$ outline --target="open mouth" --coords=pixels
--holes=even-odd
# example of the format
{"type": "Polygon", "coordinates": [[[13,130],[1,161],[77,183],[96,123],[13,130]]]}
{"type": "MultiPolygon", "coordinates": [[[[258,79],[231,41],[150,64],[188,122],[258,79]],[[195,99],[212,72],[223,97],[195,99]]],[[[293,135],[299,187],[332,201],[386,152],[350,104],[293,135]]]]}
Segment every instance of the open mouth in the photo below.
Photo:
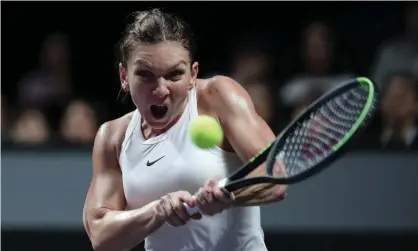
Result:
{"type": "Polygon", "coordinates": [[[164,117],[166,114],[168,110],[168,107],[164,105],[152,105],[150,109],[153,116],[158,119],[164,117]]]}

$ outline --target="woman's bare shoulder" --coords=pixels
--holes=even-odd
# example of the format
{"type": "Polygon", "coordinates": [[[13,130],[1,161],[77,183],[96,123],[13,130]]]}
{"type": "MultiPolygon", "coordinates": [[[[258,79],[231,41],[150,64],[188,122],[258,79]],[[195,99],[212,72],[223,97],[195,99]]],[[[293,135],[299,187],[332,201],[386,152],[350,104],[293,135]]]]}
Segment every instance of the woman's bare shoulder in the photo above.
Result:
{"type": "Polygon", "coordinates": [[[96,138],[96,143],[99,137],[101,142],[102,142],[109,146],[113,146],[119,151],[123,142],[127,128],[133,116],[133,112],[130,112],[116,119],[108,121],[102,124],[99,129],[96,138]]]}

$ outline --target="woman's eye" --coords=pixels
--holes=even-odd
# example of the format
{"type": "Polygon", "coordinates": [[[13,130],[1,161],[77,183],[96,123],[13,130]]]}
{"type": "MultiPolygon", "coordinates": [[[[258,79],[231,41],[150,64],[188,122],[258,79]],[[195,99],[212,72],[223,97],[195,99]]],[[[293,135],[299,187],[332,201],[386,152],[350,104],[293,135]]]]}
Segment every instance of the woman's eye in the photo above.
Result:
{"type": "Polygon", "coordinates": [[[182,70],[177,70],[175,71],[174,71],[167,75],[166,78],[167,79],[174,81],[180,80],[182,76],[184,73],[184,71],[182,70]]]}
{"type": "Polygon", "coordinates": [[[140,70],[136,72],[136,75],[140,77],[142,79],[150,79],[154,76],[153,75],[151,72],[143,70],[140,70]]]}

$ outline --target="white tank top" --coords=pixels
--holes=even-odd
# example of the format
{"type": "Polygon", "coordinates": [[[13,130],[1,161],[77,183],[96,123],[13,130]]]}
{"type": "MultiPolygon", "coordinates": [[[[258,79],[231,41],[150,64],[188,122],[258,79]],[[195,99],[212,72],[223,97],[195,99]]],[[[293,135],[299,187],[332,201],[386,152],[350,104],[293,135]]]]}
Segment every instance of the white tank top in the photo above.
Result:
{"type": "MultiPolygon", "coordinates": [[[[140,208],[170,192],[185,190],[193,194],[203,185],[205,181],[216,176],[225,177],[243,163],[235,154],[226,152],[219,148],[204,150],[197,148],[191,141],[187,132],[187,126],[190,120],[198,115],[196,92],[193,88],[189,93],[189,102],[179,121],[165,133],[149,139],[144,139],[140,126],[140,114],[138,110],[134,111],[131,121],[127,129],[120,157],[120,165],[122,170],[123,184],[128,209],[140,208]]],[[[264,236],[260,222],[260,207],[231,208],[213,216],[203,216],[201,220],[190,220],[185,226],[175,227],[165,224],[145,239],[145,250],[150,251],[265,251],[264,236]]]]}

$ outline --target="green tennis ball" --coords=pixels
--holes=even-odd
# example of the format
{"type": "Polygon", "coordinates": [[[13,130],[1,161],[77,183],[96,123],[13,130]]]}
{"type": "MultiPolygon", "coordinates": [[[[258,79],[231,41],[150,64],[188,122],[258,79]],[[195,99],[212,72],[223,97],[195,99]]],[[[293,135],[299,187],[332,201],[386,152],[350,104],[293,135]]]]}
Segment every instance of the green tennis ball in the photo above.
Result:
{"type": "Polygon", "coordinates": [[[198,147],[203,149],[212,148],[220,144],[223,140],[224,135],[223,130],[219,122],[214,118],[210,116],[205,115],[201,115],[191,121],[188,126],[188,131],[192,141],[198,147]]]}

